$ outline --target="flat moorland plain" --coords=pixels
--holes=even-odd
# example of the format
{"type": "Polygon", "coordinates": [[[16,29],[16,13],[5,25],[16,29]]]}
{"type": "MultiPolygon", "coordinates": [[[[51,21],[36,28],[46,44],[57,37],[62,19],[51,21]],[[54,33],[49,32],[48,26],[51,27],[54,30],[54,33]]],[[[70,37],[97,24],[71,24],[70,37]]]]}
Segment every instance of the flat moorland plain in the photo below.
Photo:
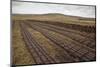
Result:
{"type": "Polygon", "coordinates": [[[13,14],[12,17],[12,45],[13,53],[12,58],[13,64],[18,65],[36,64],[45,64],[62,63],[82,62],[91,61],[95,61],[96,59],[96,22],[95,18],[88,18],[73,16],[67,16],[62,14],[52,13],[50,14],[44,14],[32,15],[26,14],[28,15],[22,14],[23,15],[13,14]]]}

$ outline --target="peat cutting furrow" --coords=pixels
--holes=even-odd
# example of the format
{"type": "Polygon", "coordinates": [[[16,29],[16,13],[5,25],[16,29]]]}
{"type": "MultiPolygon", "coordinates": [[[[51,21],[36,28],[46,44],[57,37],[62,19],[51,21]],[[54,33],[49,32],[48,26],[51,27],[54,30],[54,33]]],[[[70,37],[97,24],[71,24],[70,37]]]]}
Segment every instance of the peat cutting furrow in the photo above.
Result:
{"type": "Polygon", "coordinates": [[[54,28],[58,30],[66,31],[72,33],[77,34],[86,38],[87,39],[94,40],[95,39],[95,35],[91,36],[90,34],[92,33],[88,33],[79,31],[72,29],[70,29],[62,27],[56,25],[50,24],[40,22],[36,22],[43,25],[44,26],[48,26],[52,28],[54,28]]]}
{"type": "MultiPolygon", "coordinates": [[[[60,58],[55,58],[55,57],[53,57],[48,54],[47,50],[45,49],[45,47],[43,47],[41,43],[39,43],[39,41],[36,40],[36,39],[34,39],[34,36],[32,36],[32,34],[34,30],[32,29],[32,30],[30,34],[31,34],[31,37],[33,37],[32,39],[34,40],[36,43],[35,43],[39,47],[41,48],[42,53],[45,53],[45,54],[47,57],[44,58],[47,58],[50,62],[49,63],[73,62],[77,60],[74,60],[72,57],[69,56],[67,53],[66,54],[65,53],[63,57],[66,56],[66,58],[64,58],[64,61],[63,58],[61,59],[60,58]],[[66,59],[68,59],[66,60],[66,59]]],[[[26,28],[27,28],[27,30],[28,30],[28,27],[30,29],[31,27],[29,27],[28,25],[25,25],[26,28]]],[[[48,64],[48,62],[46,64],[48,64]]],[[[38,48],[38,49],[40,49],[38,48]]],[[[29,32],[29,31],[28,31],[29,32]]],[[[46,45],[46,44],[45,44],[46,45]]]]}
{"type": "Polygon", "coordinates": [[[93,48],[95,51],[96,45],[95,40],[94,39],[86,38],[84,35],[84,37],[80,35],[73,32],[74,31],[70,32],[72,31],[69,31],[65,30],[67,31],[59,30],[59,28],[56,28],[58,27],[51,25],[53,26],[43,24],[41,23],[37,23],[39,22],[35,23],[34,22],[30,24],[34,24],[49,30],[59,33],[66,36],[67,37],[68,37],[82,44],[87,46],[88,47],[93,48]]]}
{"type": "Polygon", "coordinates": [[[83,22],[79,23],[80,21],[76,22],[78,21],[75,21],[72,23],[73,22],[69,23],[69,22],[71,21],[67,21],[68,23],[65,22],[61,22],[53,21],[47,21],[33,20],[29,20],[27,21],[39,22],[46,23],[58,26],[67,28],[77,30],[82,32],[82,31],[90,33],[95,32],[96,27],[95,26],[95,21],[93,26],[91,23],[91,25],[87,23],[87,25],[85,22],[86,25],[83,24],[85,23],[83,22]],[[78,22],[79,24],[77,24],[78,22]],[[75,25],[75,23],[76,23],[76,24],[75,25]],[[88,27],[88,25],[89,25],[89,26],[88,27]]]}
{"type": "Polygon", "coordinates": [[[90,61],[95,60],[96,56],[95,55],[95,50],[93,50],[77,42],[72,40],[73,39],[68,38],[70,39],[66,38],[68,39],[62,37],[64,37],[64,36],[59,34],[58,36],[56,32],[56,34],[52,34],[55,33],[55,32],[45,29],[37,25],[33,24],[26,23],[28,24],[34,29],[42,33],[42,34],[53,42],[57,44],[55,45],[57,45],[62,48],[72,56],[76,59],[77,58],[79,58],[80,61],[90,61]]]}
{"type": "MultiPolygon", "coordinates": [[[[90,35],[90,33],[79,31],[72,29],[67,28],[60,26],[55,25],[53,24],[47,23],[44,21],[45,22],[37,21],[35,22],[37,23],[41,23],[47,26],[48,24],[50,28],[51,27],[52,27],[56,29],[66,31],[78,34],[84,37],[86,37],[90,39],[95,39],[95,37],[94,36],[96,35],[93,36],[90,35]],[[77,32],[76,33],[76,31],[77,31],[77,32]]],[[[33,22],[35,21],[27,20],[27,22],[33,22]]],[[[58,24],[59,24],[59,23],[58,22],[58,24]]],[[[67,25],[66,24],[66,26],[67,26],[67,25]]],[[[80,29],[81,31],[81,28],[80,29]]]]}
{"type": "MultiPolygon", "coordinates": [[[[56,53],[53,52],[55,56],[54,57],[51,57],[56,61],[55,63],[62,63],[62,62],[65,63],[65,62],[69,63],[69,62],[78,62],[79,60],[78,58],[75,58],[69,54],[68,52],[66,52],[64,49],[56,45],[56,43],[53,43],[53,44],[49,44],[50,46],[53,46],[54,48],[56,48],[56,53]],[[56,53],[60,53],[60,54],[56,54],[56,53]],[[61,53],[60,53],[61,52],[61,53]]],[[[45,50],[45,53],[46,51],[49,51],[45,49],[45,47],[42,47],[45,50]]],[[[29,25],[28,27],[30,27],[31,28],[29,25]]],[[[33,30],[35,29],[32,28],[33,30]]],[[[50,41],[51,43],[52,41],[50,41]]],[[[48,39],[48,38],[45,38],[48,39]]],[[[43,44],[46,45],[46,44],[43,44]]],[[[34,37],[34,36],[33,36],[34,37]]],[[[38,43],[39,43],[39,42],[38,43]]],[[[41,44],[41,43],[40,43],[41,44]]]]}
{"type": "Polygon", "coordinates": [[[46,54],[44,50],[40,47],[38,43],[36,42],[35,41],[32,37],[28,30],[27,30],[25,25],[24,24],[20,24],[22,32],[23,37],[26,43],[26,47],[27,46],[29,51],[33,57],[34,61],[35,59],[36,64],[45,64],[52,63],[56,63],[53,59],[46,54]]]}

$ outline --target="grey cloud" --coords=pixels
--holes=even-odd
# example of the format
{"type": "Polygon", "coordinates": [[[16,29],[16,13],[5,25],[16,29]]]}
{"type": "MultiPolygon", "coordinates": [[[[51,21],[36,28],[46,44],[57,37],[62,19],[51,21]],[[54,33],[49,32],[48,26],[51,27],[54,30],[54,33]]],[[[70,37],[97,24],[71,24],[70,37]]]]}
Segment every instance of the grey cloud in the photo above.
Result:
{"type": "Polygon", "coordinates": [[[12,11],[15,15],[15,13],[24,14],[36,14],[51,13],[61,13],[67,15],[81,16],[84,17],[95,17],[95,7],[93,6],[86,6],[72,5],[68,5],[54,4],[41,3],[37,3],[25,2],[17,2],[13,1],[12,4],[12,11]]]}

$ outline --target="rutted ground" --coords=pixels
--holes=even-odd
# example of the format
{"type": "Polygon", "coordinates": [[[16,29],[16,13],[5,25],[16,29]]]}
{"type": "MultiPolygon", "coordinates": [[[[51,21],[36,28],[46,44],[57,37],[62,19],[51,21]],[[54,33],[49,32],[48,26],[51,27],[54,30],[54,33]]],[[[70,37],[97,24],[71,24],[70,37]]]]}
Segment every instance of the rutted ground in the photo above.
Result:
{"type": "Polygon", "coordinates": [[[13,64],[14,64],[18,65],[16,64],[21,65],[30,64],[34,64],[34,60],[32,59],[30,58],[32,58],[29,52],[28,51],[26,45],[25,47],[25,42],[23,40],[23,35],[22,37],[19,24],[18,20],[17,22],[14,22],[14,25],[12,31],[12,52],[13,62],[12,60],[13,64]]]}
{"type": "MultiPolygon", "coordinates": [[[[30,20],[26,20],[22,19],[24,20],[15,20],[13,23],[13,35],[12,39],[13,57],[13,64],[19,65],[34,64],[44,64],[53,63],[70,62],[88,61],[95,61],[96,56],[95,47],[96,47],[95,40],[96,35],[95,32],[95,24],[93,19],[93,26],[89,25],[91,26],[81,26],[80,24],[78,27],[76,23],[69,25],[71,24],[55,22],[54,23],[50,21],[44,21],[30,20]]],[[[85,21],[84,20],[83,18],[81,22],[85,21]]],[[[90,23],[90,21],[88,22],[90,23]]],[[[87,23],[86,25],[88,25],[87,23]]]]}
{"type": "Polygon", "coordinates": [[[29,30],[33,36],[34,39],[42,46],[42,48],[44,48],[45,50],[54,59],[59,63],[59,62],[69,62],[69,60],[71,60],[70,62],[72,61],[72,57],[70,57],[70,55],[68,55],[68,53],[65,52],[64,50],[57,46],[56,44],[49,40],[49,39],[46,38],[44,35],[41,34],[40,32],[37,31],[30,28],[29,28],[29,30]],[[68,59],[70,59],[68,60],[68,59]],[[69,57],[68,57],[69,56],[69,57]],[[66,60],[67,59],[67,60],[66,60]]]}

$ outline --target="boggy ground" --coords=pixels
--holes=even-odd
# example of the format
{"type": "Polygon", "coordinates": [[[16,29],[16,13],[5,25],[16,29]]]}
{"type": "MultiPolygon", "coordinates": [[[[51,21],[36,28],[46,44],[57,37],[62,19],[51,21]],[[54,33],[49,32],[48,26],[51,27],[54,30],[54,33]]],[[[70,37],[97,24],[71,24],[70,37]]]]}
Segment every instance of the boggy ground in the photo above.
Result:
{"type": "Polygon", "coordinates": [[[36,64],[42,64],[59,63],[72,62],[89,61],[95,61],[96,59],[96,45],[95,41],[96,37],[95,23],[94,20],[89,20],[80,19],[82,20],[83,23],[75,24],[74,22],[70,24],[69,22],[64,23],[56,21],[41,20],[33,19],[34,20],[27,18],[29,19],[21,19],[17,18],[16,20],[14,17],[12,24],[12,50],[13,48],[12,54],[13,64],[18,65],[36,64]],[[91,21],[92,23],[90,24],[90,22],[91,21]],[[83,21],[85,21],[85,23],[84,23],[83,21]],[[88,21],[89,23],[86,23],[88,21]]]}

